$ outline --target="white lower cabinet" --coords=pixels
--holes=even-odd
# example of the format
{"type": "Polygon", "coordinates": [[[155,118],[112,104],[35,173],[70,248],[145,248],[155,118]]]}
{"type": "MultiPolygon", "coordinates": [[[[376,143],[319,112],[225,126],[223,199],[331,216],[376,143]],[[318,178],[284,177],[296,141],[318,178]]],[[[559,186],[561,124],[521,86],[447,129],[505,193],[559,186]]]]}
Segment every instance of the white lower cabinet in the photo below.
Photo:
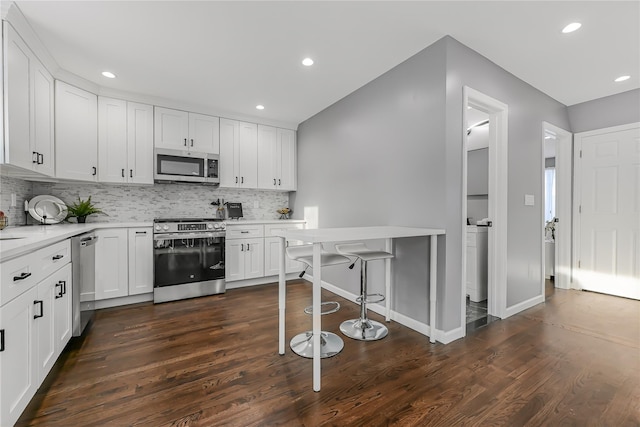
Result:
{"type": "Polygon", "coordinates": [[[252,224],[248,225],[234,225],[227,225],[225,248],[225,280],[228,282],[232,281],[262,277],[264,276],[264,226],[252,224]]]}
{"type": "MultiPolygon", "coordinates": [[[[265,225],[265,258],[264,275],[266,276],[279,275],[280,237],[268,237],[273,236],[272,231],[290,229],[303,229],[305,224],[297,223],[295,224],[271,224],[265,225]]],[[[298,273],[304,270],[304,264],[298,261],[295,261],[287,257],[285,260],[285,269],[286,273],[298,273]]],[[[287,246],[299,245],[303,242],[295,241],[286,241],[287,246]]]]}
{"type": "MultiPolygon", "coordinates": [[[[63,350],[71,337],[72,311],[71,296],[72,292],[71,273],[71,265],[67,260],[64,266],[58,264],[59,269],[41,280],[38,284],[32,284],[20,294],[0,307],[0,426],[13,425],[29,402],[63,350]]],[[[31,271],[36,271],[33,265],[38,263],[43,250],[23,256],[24,263],[31,266],[31,271]]]]}
{"type": "Polygon", "coordinates": [[[153,244],[151,227],[143,227],[139,228],[122,228],[102,229],[95,231],[98,238],[96,245],[96,287],[95,300],[101,300],[153,292],[153,244]]]}

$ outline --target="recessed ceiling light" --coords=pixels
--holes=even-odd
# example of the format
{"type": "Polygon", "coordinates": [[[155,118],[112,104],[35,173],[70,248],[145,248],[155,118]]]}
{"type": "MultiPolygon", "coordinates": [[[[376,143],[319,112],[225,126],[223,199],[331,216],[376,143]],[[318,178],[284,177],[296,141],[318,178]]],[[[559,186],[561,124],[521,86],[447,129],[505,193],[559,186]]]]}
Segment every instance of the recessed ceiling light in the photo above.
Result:
{"type": "Polygon", "coordinates": [[[103,71],[102,74],[104,77],[111,78],[111,79],[116,78],[116,75],[114,73],[107,71],[103,71]]]}
{"type": "Polygon", "coordinates": [[[308,58],[303,59],[302,64],[306,66],[310,66],[314,64],[314,61],[310,58],[306,57],[308,58]]]}
{"type": "Polygon", "coordinates": [[[569,33],[573,32],[577,30],[581,27],[582,24],[577,22],[575,22],[569,24],[563,28],[562,33],[569,33]]]}
{"type": "Polygon", "coordinates": [[[264,110],[265,107],[262,105],[258,105],[257,104],[256,109],[260,110],[264,110]]]}
{"type": "Polygon", "coordinates": [[[616,82],[622,82],[627,80],[631,78],[630,77],[629,75],[624,75],[619,77],[614,80],[616,82]]]}

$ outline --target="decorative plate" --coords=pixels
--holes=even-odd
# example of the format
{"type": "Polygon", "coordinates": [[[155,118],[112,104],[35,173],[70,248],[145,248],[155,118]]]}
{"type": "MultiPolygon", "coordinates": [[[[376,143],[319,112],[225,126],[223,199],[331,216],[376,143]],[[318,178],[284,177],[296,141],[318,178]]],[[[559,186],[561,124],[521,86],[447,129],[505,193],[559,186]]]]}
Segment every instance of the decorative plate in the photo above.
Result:
{"type": "Polygon", "coordinates": [[[49,224],[56,224],[62,221],[66,218],[68,211],[66,204],[56,197],[48,195],[41,195],[35,197],[28,202],[29,215],[40,223],[49,224]]]}

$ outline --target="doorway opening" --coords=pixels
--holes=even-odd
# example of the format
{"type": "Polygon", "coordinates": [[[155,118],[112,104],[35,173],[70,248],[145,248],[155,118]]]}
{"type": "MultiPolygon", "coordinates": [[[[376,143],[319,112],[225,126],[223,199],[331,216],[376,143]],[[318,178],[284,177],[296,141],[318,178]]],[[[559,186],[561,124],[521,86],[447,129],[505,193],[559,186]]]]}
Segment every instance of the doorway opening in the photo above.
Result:
{"type": "Polygon", "coordinates": [[[508,109],[507,105],[466,86],[463,89],[463,199],[462,249],[463,266],[461,323],[465,336],[467,331],[486,324],[492,320],[506,317],[507,313],[506,301],[507,245],[507,125],[508,109]]]}

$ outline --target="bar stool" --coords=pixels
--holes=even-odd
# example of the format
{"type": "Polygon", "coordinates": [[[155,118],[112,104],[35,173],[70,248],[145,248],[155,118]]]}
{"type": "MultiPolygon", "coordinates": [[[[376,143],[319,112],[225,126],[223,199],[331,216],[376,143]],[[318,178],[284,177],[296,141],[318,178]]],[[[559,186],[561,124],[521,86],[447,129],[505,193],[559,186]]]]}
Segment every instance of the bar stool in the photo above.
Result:
{"type": "MultiPolygon", "coordinates": [[[[326,358],[331,357],[339,353],[344,348],[344,342],[338,335],[331,332],[321,331],[320,338],[321,347],[320,352],[320,358],[326,358]]],[[[313,335],[312,331],[307,331],[294,336],[290,342],[290,346],[291,350],[300,356],[307,358],[313,358],[313,335]]],[[[288,246],[285,251],[291,259],[302,262],[306,265],[304,270],[300,273],[299,278],[303,277],[307,269],[313,266],[313,245],[288,246]]],[[[352,262],[349,258],[335,253],[327,252],[322,249],[321,256],[321,266],[337,265],[352,262]]],[[[331,314],[337,312],[340,308],[340,304],[336,301],[321,302],[321,315],[331,314]]],[[[313,307],[309,306],[304,309],[305,314],[313,315],[313,307]]]]}
{"type": "Polygon", "coordinates": [[[393,258],[393,254],[383,251],[372,250],[362,243],[350,243],[348,244],[340,244],[335,246],[337,252],[343,255],[356,258],[348,268],[352,269],[359,258],[361,262],[361,283],[360,296],[355,300],[361,304],[360,318],[348,320],[344,322],[340,325],[340,329],[343,334],[351,338],[358,340],[371,341],[381,339],[388,335],[388,330],[386,326],[379,322],[367,318],[367,314],[366,303],[377,303],[385,300],[385,296],[381,294],[367,294],[367,263],[369,261],[393,258]]]}

